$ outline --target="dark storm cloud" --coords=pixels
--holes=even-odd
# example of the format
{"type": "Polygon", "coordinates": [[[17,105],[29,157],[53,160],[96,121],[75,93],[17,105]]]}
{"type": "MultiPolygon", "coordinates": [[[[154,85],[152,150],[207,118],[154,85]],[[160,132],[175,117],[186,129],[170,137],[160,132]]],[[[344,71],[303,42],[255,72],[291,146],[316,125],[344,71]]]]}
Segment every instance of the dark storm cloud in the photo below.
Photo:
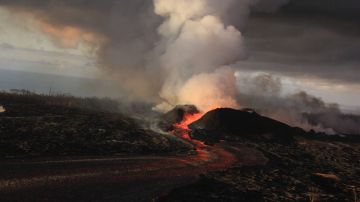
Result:
{"type": "Polygon", "coordinates": [[[311,17],[315,16],[322,17],[333,17],[339,19],[345,19],[345,18],[354,20],[354,18],[358,18],[355,20],[359,20],[360,14],[359,10],[360,8],[360,1],[356,0],[274,0],[268,1],[264,0],[260,0],[254,7],[253,11],[256,13],[272,13],[276,12],[284,14],[291,16],[302,16],[311,17]]]}
{"type": "Polygon", "coordinates": [[[249,53],[248,65],[244,68],[268,70],[291,74],[320,77],[324,79],[333,79],[339,82],[351,82],[360,83],[360,77],[360,1],[348,0],[319,0],[315,1],[305,0],[293,0],[285,4],[275,12],[270,13],[257,9],[252,16],[250,20],[245,34],[247,38],[247,42],[249,53]]]}
{"type": "Polygon", "coordinates": [[[360,1],[356,0],[291,0],[288,5],[287,5],[282,8],[282,12],[291,15],[299,15],[311,17],[310,16],[326,17],[340,19],[356,20],[360,20],[360,1]]]}
{"type": "Polygon", "coordinates": [[[283,6],[288,4],[289,2],[289,0],[260,0],[254,5],[253,10],[253,12],[262,13],[273,13],[277,11],[283,6]]]}

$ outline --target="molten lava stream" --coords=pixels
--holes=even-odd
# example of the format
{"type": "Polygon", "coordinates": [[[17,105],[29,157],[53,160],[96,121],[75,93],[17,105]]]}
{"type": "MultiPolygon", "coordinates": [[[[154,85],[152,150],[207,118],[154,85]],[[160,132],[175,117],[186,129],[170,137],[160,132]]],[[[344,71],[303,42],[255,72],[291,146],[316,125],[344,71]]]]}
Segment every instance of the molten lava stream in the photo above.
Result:
{"type": "Polygon", "coordinates": [[[210,161],[212,157],[207,149],[207,146],[202,142],[191,138],[189,134],[191,131],[189,127],[190,124],[200,119],[203,115],[203,113],[195,113],[191,114],[187,113],[184,117],[183,121],[179,123],[174,125],[175,131],[174,129],[173,134],[194,145],[196,149],[197,156],[196,159],[203,161],[210,161]]]}
{"type": "Polygon", "coordinates": [[[207,166],[202,168],[205,171],[221,169],[226,168],[234,164],[238,159],[231,153],[227,151],[220,146],[208,146],[202,142],[191,138],[189,134],[191,131],[189,127],[190,124],[200,119],[205,113],[196,113],[194,114],[185,114],[183,121],[177,124],[174,124],[174,129],[172,132],[174,135],[194,145],[196,149],[196,153],[197,155],[193,157],[193,161],[197,162],[201,164],[207,161],[207,166]]]}
{"type": "Polygon", "coordinates": [[[193,114],[185,114],[182,122],[175,124],[174,125],[175,130],[173,132],[175,135],[180,137],[181,138],[192,142],[192,138],[191,140],[189,133],[190,132],[189,125],[194,122],[201,118],[203,114],[201,113],[197,113],[193,114]]]}

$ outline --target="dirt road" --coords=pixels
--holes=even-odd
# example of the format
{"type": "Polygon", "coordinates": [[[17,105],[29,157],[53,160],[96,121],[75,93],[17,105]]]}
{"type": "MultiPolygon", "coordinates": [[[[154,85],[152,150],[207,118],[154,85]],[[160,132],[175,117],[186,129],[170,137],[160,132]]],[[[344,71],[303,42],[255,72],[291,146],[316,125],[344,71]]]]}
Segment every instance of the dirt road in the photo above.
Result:
{"type": "Polygon", "coordinates": [[[196,154],[187,156],[134,156],[112,157],[97,158],[93,157],[85,158],[78,158],[29,160],[16,160],[0,161],[0,195],[1,201],[150,201],[176,187],[188,184],[194,181],[199,174],[210,171],[224,169],[234,164],[237,160],[236,156],[229,151],[220,146],[211,147],[203,145],[198,147],[196,154]]]}

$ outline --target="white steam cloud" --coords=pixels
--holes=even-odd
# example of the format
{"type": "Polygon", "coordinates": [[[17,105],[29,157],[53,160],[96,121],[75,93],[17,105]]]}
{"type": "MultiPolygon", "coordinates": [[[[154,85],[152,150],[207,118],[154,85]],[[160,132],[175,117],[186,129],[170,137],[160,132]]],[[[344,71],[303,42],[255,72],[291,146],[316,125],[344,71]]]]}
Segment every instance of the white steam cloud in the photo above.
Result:
{"type": "Polygon", "coordinates": [[[235,84],[236,80],[234,76],[234,71],[229,67],[224,67],[217,69],[211,73],[203,73],[195,75],[184,84],[178,93],[180,105],[181,104],[191,103],[201,109],[212,109],[221,107],[225,107],[238,108],[239,106],[236,100],[237,89],[235,84]]]}
{"type": "Polygon", "coordinates": [[[237,105],[235,97],[236,85],[234,72],[229,67],[223,68],[223,66],[232,64],[244,57],[244,50],[242,34],[233,26],[229,25],[225,25],[221,18],[237,1],[233,0],[225,0],[221,1],[215,0],[154,0],[155,8],[155,13],[165,18],[165,20],[158,29],[161,39],[156,49],[160,53],[159,60],[160,65],[166,74],[166,78],[160,93],[160,97],[165,101],[156,108],[160,110],[167,110],[177,104],[186,104],[184,103],[196,104],[200,109],[205,111],[215,107],[236,107],[237,105]]]}

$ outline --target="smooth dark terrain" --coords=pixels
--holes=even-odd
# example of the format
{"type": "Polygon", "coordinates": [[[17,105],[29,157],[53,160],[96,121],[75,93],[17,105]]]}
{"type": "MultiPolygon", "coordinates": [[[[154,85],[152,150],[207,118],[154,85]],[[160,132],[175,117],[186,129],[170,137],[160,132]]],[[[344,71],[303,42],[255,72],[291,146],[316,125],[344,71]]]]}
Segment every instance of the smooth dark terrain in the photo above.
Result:
{"type": "MultiPolygon", "coordinates": [[[[66,96],[42,96],[23,91],[15,93],[0,93],[0,106],[4,106],[6,111],[0,114],[0,201],[357,201],[360,193],[360,136],[328,136],[323,134],[305,131],[262,116],[250,110],[217,109],[209,112],[189,126],[192,131],[171,131],[167,134],[155,132],[138,120],[117,112],[118,104],[110,99],[78,98],[66,96]],[[188,133],[192,139],[182,139],[175,136],[179,133],[188,133]]],[[[159,117],[159,126],[167,130],[173,130],[172,124],[180,121],[186,113],[197,113],[192,106],[176,108],[169,113],[159,117]]]]}

